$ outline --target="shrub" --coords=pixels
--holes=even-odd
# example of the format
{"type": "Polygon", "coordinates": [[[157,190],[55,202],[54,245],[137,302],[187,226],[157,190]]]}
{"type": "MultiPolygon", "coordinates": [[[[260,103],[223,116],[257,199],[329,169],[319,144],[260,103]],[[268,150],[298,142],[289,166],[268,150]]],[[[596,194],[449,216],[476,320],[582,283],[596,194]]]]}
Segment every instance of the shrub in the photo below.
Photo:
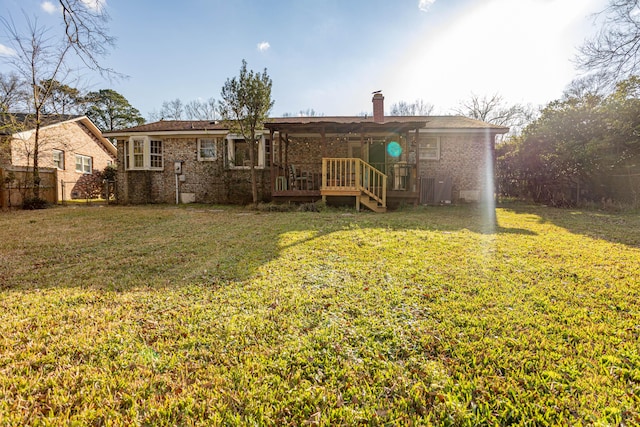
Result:
{"type": "Polygon", "coordinates": [[[29,197],[23,199],[22,208],[26,210],[44,209],[48,207],[48,205],[49,205],[47,201],[41,198],[37,197],[29,197]]]}

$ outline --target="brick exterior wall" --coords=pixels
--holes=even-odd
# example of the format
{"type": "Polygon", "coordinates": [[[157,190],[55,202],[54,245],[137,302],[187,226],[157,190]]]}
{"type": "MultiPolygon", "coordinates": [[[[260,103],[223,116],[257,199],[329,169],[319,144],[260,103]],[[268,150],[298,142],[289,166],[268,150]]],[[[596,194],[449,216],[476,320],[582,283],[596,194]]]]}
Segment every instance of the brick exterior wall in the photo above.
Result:
{"type": "Polygon", "coordinates": [[[452,195],[454,201],[461,199],[460,192],[477,192],[481,199],[487,193],[487,176],[493,176],[492,148],[493,142],[489,135],[479,134],[447,134],[430,136],[440,136],[440,160],[420,160],[419,169],[420,176],[433,178],[450,176],[452,180],[452,195]],[[487,168],[492,169],[488,173],[487,168]]]}
{"type": "MultiPolygon", "coordinates": [[[[53,160],[53,150],[62,150],[64,157],[64,170],[57,170],[58,180],[58,195],[59,199],[70,200],[74,186],[84,174],[75,170],[75,154],[92,157],[92,170],[103,170],[111,161],[112,165],[116,160],[97,138],[79,121],[74,121],[40,129],[39,158],[39,167],[55,167],[53,160]],[[63,195],[61,181],[65,181],[65,190],[63,195]]],[[[11,163],[15,166],[33,166],[33,158],[27,155],[27,150],[32,151],[36,136],[32,135],[28,140],[13,140],[11,147],[11,163]]]]}
{"type": "MultiPolygon", "coordinates": [[[[176,176],[174,172],[174,161],[181,161],[184,179],[178,182],[180,194],[194,196],[191,200],[199,203],[246,204],[251,202],[250,170],[228,169],[225,164],[226,144],[224,137],[217,137],[217,159],[213,161],[199,161],[197,154],[197,136],[162,138],[164,166],[163,170],[126,171],[124,167],[124,140],[118,140],[118,180],[117,193],[119,202],[125,204],[158,203],[176,203],[176,176]]],[[[461,191],[476,192],[480,197],[487,192],[487,167],[491,167],[489,160],[492,154],[491,148],[493,144],[490,136],[481,133],[469,134],[449,134],[428,134],[440,137],[440,160],[420,160],[417,166],[420,176],[427,177],[451,176],[452,180],[452,195],[454,201],[459,200],[461,191]]],[[[319,137],[291,137],[285,160],[283,149],[282,162],[309,173],[320,174],[323,154],[327,157],[349,157],[349,143],[344,136],[327,135],[324,150],[319,137]]],[[[271,170],[268,166],[257,170],[259,199],[265,201],[271,200],[271,170]]],[[[404,153],[394,161],[414,162],[418,151],[412,133],[406,138],[391,138],[399,141],[404,153]]],[[[280,163],[280,149],[284,144],[276,135],[271,147],[274,163],[280,163]]],[[[359,136],[351,135],[349,141],[357,146],[360,140],[359,136]]],[[[392,160],[387,155],[387,162],[392,160]]],[[[286,173],[280,169],[279,174],[286,173]]],[[[388,165],[389,173],[392,168],[388,165]]]]}
{"type": "MultiPolygon", "coordinates": [[[[119,203],[126,204],[161,203],[176,203],[176,175],[174,171],[174,162],[178,161],[182,162],[182,174],[184,178],[178,181],[181,202],[187,196],[193,196],[192,201],[199,203],[222,204],[247,204],[252,202],[250,169],[230,169],[225,166],[226,146],[224,138],[218,136],[216,144],[217,159],[212,161],[199,161],[197,153],[197,136],[184,137],[162,138],[164,170],[125,170],[124,153],[124,140],[118,140],[118,174],[117,195],[119,203]]],[[[266,201],[270,200],[270,169],[256,169],[259,200],[266,201]]],[[[212,138],[210,134],[202,137],[212,138]]]]}

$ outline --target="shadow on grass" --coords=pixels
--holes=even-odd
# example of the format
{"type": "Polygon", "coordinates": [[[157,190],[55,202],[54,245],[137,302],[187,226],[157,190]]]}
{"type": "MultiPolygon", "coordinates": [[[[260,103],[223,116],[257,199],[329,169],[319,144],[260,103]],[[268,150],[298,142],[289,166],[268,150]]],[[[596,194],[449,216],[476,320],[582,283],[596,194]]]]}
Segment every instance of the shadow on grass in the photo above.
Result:
{"type": "Polygon", "coordinates": [[[640,215],[636,212],[609,212],[596,210],[569,208],[554,208],[541,205],[519,204],[508,204],[500,207],[506,210],[519,214],[528,214],[537,216],[540,223],[549,223],[567,230],[572,233],[592,238],[625,245],[634,248],[640,248],[640,215]]]}
{"type": "Polygon", "coordinates": [[[8,243],[4,266],[0,268],[0,289],[33,289],[55,287],[96,288],[119,292],[140,288],[163,288],[196,283],[217,286],[246,281],[255,275],[259,268],[278,258],[285,249],[339,232],[357,229],[376,229],[383,233],[390,231],[425,231],[449,233],[465,230],[482,235],[506,234],[535,235],[531,230],[497,225],[495,219],[487,220],[478,206],[457,206],[418,208],[380,214],[339,210],[332,210],[319,213],[305,212],[258,212],[235,207],[204,206],[186,209],[169,206],[110,206],[103,209],[80,207],[61,208],[33,214],[25,213],[13,217],[7,226],[15,232],[0,234],[3,241],[8,243]],[[45,245],[41,238],[50,236],[45,245]]]}

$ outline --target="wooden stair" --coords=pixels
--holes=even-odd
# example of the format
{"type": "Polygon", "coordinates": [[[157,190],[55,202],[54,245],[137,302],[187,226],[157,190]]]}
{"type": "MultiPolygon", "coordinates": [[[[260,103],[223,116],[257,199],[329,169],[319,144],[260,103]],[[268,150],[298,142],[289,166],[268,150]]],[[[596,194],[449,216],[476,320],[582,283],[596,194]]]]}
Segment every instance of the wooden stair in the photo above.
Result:
{"type": "Polygon", "coordinates": [[[358,196],[359,202],[362,206],[363,205],[372,211],[378,213],[385,213],[387,210],[386,206],[381,205],[378,201],[365,194],[361,194],[363,195],[358,196]]]}
{"type": "Polygon", "coordinates": [[[386,212],[386,190],[387,176],[359,158],[323,158],[321,194],[324,201],[329,196],[355,196],[357,211],[362,205],[375,212],[386,212]]]}

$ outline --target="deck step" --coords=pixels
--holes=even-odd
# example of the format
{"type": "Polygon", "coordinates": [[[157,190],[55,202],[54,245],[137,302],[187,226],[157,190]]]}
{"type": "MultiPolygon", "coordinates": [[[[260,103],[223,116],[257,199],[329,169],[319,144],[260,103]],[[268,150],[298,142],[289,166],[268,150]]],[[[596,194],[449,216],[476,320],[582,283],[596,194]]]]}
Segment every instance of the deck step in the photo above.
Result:
{"type": "Polygon", "coordinates": [[[386,212],[387,210],[386,206],[383,206],[380,204],[375,200],[371,198],[367,195],[361,195],[360,198],[360,203],[365,206],[373,212],[382,213],[386,212]]]}

